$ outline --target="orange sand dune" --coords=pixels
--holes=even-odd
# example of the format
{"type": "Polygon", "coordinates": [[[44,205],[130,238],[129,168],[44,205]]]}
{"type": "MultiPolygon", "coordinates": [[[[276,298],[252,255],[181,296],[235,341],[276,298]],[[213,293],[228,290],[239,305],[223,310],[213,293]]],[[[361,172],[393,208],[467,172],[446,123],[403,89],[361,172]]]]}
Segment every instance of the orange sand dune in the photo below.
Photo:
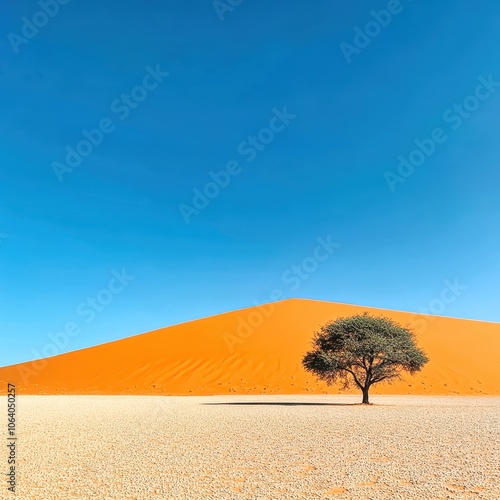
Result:
{"type": "Polygon", "coordinates": [[[405,377],[405,381],[373,388],[372,393],[391,394],[477,394],[500,395],[500,324],[381,310],[365,307],[309,300],[292,299],[210,317],[158,330],[113,342],[41,360],[0,368],[0,391],[4,392],[8,382],[17,384],[19,394],[163,394],[167,395],[252,394],[273,394],[338,393],[339,389],[318,382],[301,368],[301,357],[308,350],[313,333],[321,325],[340,316],[351,315],[367,311],[373,314],[389,316],[403,325],[410,325],[417,334],[418,343],[430,357],[430,361],[420,374],[405,377]]]}

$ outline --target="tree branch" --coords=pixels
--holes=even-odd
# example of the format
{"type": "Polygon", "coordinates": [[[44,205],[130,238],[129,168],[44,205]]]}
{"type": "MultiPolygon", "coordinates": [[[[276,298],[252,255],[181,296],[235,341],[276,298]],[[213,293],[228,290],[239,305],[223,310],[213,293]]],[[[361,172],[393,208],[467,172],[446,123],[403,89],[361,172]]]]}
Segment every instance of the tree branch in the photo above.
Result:
{"type": "Polygon", "coordinates": [[[346,371],[352,375],[356,384],[359,387],[357,388],[363,389],[364,387],[360,382],[357,377],[355,373],[351,370],[347,368],[345,368],[345,372],[346,371]]]}
{"type": "Polygon", "coordinates": [[[393,375],[385,375],[387,376],[375,377],[371,382],[372,384],[377,383],[386,379],[388,379],[394,377],[393,375]]]}

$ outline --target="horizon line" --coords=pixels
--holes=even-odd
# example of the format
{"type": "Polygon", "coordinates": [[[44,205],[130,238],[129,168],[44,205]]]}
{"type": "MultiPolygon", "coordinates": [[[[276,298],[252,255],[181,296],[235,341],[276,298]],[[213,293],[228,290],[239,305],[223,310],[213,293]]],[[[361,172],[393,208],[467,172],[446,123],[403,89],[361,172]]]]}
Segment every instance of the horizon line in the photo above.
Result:
{"type": "Polygon", "coordinates": [[[0,366],[0,369],[12,367],[28,363],[36,362],[43,359],[49,359],[68,354],[82,351],[93,348],[152,333],[162,330],[203,320],[250,309],[256,308],[270,304],[276,304],[291,301],[301,301],[318,302],[370,309],[380,311],[391,312],[438,318],[453,319],[461,321],[467,321],[500,325],[500,322],[481,320],[451,316],[436,315],[395,309],[391,309],[350,303],[300,297],[290,297],[275,301],[271,301],[251,306],[247,306],[227,311],[220,312],[194,319],[171,324],[143,332],[130,335],[81,348],[63,352],[49,356],[29,360],[2,366],[0,366]]]}

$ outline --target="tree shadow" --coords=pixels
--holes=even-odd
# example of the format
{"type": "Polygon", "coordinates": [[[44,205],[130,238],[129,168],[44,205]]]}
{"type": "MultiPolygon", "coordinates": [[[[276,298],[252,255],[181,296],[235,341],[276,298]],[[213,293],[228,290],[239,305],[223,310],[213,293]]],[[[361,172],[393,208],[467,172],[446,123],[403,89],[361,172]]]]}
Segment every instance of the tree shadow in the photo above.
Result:
{"type": "Polygon", "coordinates": [[[298,402],[254,402],[250,401],[248,402],[232,402],[210,403],[202,403],[202,405],[229,406],[368,406],[361,403],[330,403],[298,402]]]}

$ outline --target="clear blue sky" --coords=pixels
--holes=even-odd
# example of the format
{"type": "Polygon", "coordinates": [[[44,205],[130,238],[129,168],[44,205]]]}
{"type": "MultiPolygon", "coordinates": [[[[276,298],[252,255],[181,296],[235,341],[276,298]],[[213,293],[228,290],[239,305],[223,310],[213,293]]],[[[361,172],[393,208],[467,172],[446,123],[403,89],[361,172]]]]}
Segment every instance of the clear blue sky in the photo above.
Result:
{"type": "Polygon", "coordinates": [[[388,1],[245,1],[219,16],[211,1],[81,2],[71,0],[44,17],[37,1],[5,2],[0,19],[0,142],[1,146],[0,289],[1,366],[35,358],[52,335],[73,320],[82,330],[60,351],[73,350],[168,325],[269,301],[274,288],[286,295],[418,312],[440,297],[447,279],[468,287],[443,308],[444,315],[500,322],[500,249],[499,145],[500,87],[480,88],[481,100],[472,97],[481,83],[477,77],[500,83],[500,4],[495,0],[478,2],[388,1]],[[212,172],[223,171],[232,160],[239,165],[229,184],[186,224],[178,205],[192,205],[193,189],[204,189],[212,172]],[[65,163],[66,146],[75,148],[83,138],[82,129],[93,130],[105,119],[109,134],[60,182],[52,165],[65,163]],[[446,136],[413,174],[389,188],[387,171],[398,175],[399,155],[406,157],[439,127],[446,136]],[[103,301],[113,300],[92,316],[76,312],[81,303],[97,295],[122,268],[134,278],[121,293],[100,293],[103,301]],[[318,238],[330,236],[339,246],[304,279],[293,268],[314,255],[318,238]],[[248,138],[260,134],[266,143],[250,154],[248,138]],[[148,75],[147,67],[169,73],[160,84],[148,75]],[[134,90],[140,101],[121,101],[144,81],[150,90],[134,90]],[[375,20],[371,12],[389,7],[398,12],[375,20]],[[460,118],[452,106],[465,103],[474,110],[460,118]],[[271,118],[284,111],[295,116],[285,125],[271,118]],[[376,36],[363,39],[365,28],[376,36]],[[272,123],[277,132],[262,131],[272,123]]]}

